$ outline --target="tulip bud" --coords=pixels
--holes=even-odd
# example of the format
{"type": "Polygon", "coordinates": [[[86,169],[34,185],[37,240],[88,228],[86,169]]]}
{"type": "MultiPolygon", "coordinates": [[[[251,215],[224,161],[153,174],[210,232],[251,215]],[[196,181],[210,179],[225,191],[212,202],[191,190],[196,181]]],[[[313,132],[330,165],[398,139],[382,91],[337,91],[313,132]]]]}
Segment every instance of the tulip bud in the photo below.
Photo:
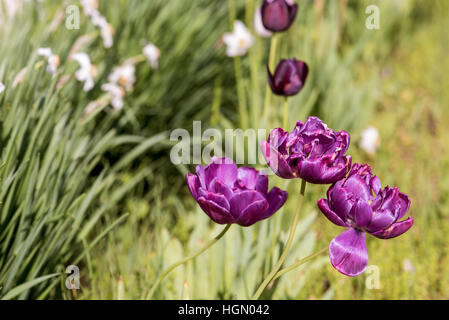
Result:
{"type": "Polygon", "coordinates": [[[291,25],[296,17],[297,9],[297,4],[292,0],[264,0],[261,8],[262,12],[262,20],[263,24],[267,30],[274,32],[279,32],[287,30],[291,25]]]}
{"type": "Polygon", "coordinates": [[[274,94],[285,96],[290,96],[295,95],[301,91],[305,84],[309,70],[308,66],[305,62],[294,59],[290,59],[286,60],[285,59],[280,61],[276,68],[274,75],[270,72],[268,65],[267,67],[269,84],[274,94]]]}

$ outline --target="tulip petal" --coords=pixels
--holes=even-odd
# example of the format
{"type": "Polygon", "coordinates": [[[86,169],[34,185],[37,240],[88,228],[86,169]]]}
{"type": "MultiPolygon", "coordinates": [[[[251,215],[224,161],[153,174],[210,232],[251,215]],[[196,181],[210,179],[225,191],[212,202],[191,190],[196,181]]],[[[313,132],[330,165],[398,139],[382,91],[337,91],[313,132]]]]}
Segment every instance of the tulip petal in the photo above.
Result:
{"type": "Polygon", "coordinates": [[[290,167],[285,160],[282,155],[267,142],[262,140],[261,145],[261,150],[268,164],[275,174],[285,179],[290,179],[295,177],[290,167]]]}
{"type": "Polygon", "coordinates": [[[317,203],[322,213],[332,222],[337,225],[344,227],[348,227],[348,225],[334,212],[330,209],[328,201],[325,199],[319,199],[317,203]]]}
{"type": "Polygon", "coordinates": [[[330,260],[335,269],[344,274],[351,277],[356,276],[364,272],[368,263],[368,255],[366,245],[365,233],[354,229],[350,228],[331,241],[329,248],[329,254],[330,260]]]}
{"type": "Polygon", "coordinates": [[[198,198],[198,194],[197,191],[200,186],[199,178],[195,175],[190,173],[187,173],[186,177],[186,181],[189,189],[191,193],[195,200],[199,199],[198,198]]]}
{"type": "Polygon", "coordinates": [[[373,214],[373,217],[366,229],[371,233],[377,232],[378,231],[383,230],[389,227],[395,222],[395,218],[391,211],[389,210],[375,210],[373,214]]]}
{"type": "Polygon", "coordinates": [[[215,222],[221,224],[227,224],[235,222],[232,216],[226,208],[224,208],[218,204],[210,200],[208,200],[203,197],[199,197],[198,202],[200,206],[207,215],[215,222]]]}
{"type": "Polygon", "coordinates": [[[268,203],[262,195],[262,194],[256,191],[252,190],[248,190],[236,194],[229,200],[230,206],[230,212],[234,218],[238,221],[239,224],[243,224],[251,222],[253,223],[261,219],[268,208],[268,203]],[[256,204],[253,206],[251,205],[256,204]]]}
{"type": "Polygon", "coordinates": [[[269,207],[268,209],[263,216],[262,219],[265,219],[270,217],[282,207],[286,201],[288,197],[288,193],[287,192],[276,187],[275,187],[267,194],[266,199],[269,203],[269,207]]]}
{"type": "Polygon", "coordinates": [[[223,194],[228,201],[232,197],[234,193],[231,187],[223,183],[219,180],[216,177],[210,184],[209,192],[210,191],[219,194],[223,194]]]}
{"type": "Polygon", "coordinates": [[[268,202],[264,199],[251,203],[246,209],[244,209],[239,218],[236,222],[237,223],[242,226],[246,227],[251,225],[263,219],[264,214],[267,210],[269,206],[268,202]]]}
{"type": "Polygon", "coordinates": [[[244,189],[256,190],[266,194],[268,189],[268,177],[264,174],[253,168],[245,167],[240,167],[238,170],[237,187],[244,189]]]}
{"type": "Polygon", "coordinates": [[[368,202],[360,199],[355,202],[355,203],[352,208],[350,214],[353,218],[355,222],[358,227],[363,228],[367,226],[371,221],[373,214],[372,208],[371,207],[368,202]]]}
{"type": "Polygon", "coordinates": [[[398,222],[395,223],[388,228],[387,229],[372,233],[371,234],[376,237],[382,239],[390,239],[399,236],[404,233],[410,229],[414,222],[414,218],[410,217],[405,220],[398,222]]]}
{"type": "Polygon", "coordinates": [[[262,21],[265,28],[271,31],[279,32],[280,31],[284,31],[291,25],[290,18],[290,13],[288,7],[284,1],[277,1],[270,3],[264,2],[262,9],[262,13],[263,17],[262,21]]]}
{"type": "Polygon", "coordinates": [[[225,184],[229,186],[233,186],[235,181],[237,178],[237,166],[231,159],[225,158],[213,158],[211,163],[205,167],[204,171],[205,179],[206,186],[210,187],[209,186],[212,181],[216,178],[225,184]]]}

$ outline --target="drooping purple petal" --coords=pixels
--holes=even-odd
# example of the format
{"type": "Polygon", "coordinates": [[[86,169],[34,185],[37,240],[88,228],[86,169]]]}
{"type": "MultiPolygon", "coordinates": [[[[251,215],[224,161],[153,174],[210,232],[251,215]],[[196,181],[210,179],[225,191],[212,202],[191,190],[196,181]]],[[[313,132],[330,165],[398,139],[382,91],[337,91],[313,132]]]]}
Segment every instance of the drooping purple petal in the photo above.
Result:
{"type": "Polygon", "coordinates": [[[368,263],[368,255],[366,245],[365,233],[354,229],[350,228],[331,241],[329,248],[329,254],[330,260],[335,269],[344,274],[351,277],[356,276],[364,272],[368,263]]]}

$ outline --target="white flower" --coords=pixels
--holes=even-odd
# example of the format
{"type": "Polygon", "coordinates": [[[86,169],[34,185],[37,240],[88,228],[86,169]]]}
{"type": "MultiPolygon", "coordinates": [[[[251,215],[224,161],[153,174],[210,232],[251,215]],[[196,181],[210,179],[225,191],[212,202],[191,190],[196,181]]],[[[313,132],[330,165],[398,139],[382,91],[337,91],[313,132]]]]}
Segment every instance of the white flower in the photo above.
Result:
{"type": "Polygon", "coordinates": [[[23,6],[23,1],[19,0],[1,0],[0,3],[0,15],[3,15],[2,9],[4,4],[4,6],[6,13],[10,18],[13,17],[22,10],[23,6]]]}
{"type": "Polygon", "coordinates": [[[37,54],[46,58],[47,58],[47,66],[46,71],[54,76],[55,75],[60,64],[60,60],[58,55],[53,54],[51,49],[49,48],[40,48],[37,50],[37,54]]]}
{"type": "Polygon", "coordinates": [[[75,76],[78,81],[84,82],[83,90],[87,92],[91,90],[94,86],[94,79],[97,74],[97,70],[95,65],[91,64],[91,61],[89,57],[86,53],[77,53],[72,55],[72,58],[79,63],[80,67],[76,72],[75,76]]]}
{"type": "Polygon", "coordinates": [[[96,13],[94,12],[97,11],[98,7],[98,0],[81,0],[81,4],[83,8],[84,12],[87,16],[90,16],[96,13]]]}
{"type": "Polygon", "coordinates": [[[364,150],[369,154],[373,155],[375,154],[377,149],[380,145],[380,138],[378,130],[374,127],[370,127],[366,128],[361,134],[360,147],[364,150]]]}
{"type": "Polygon", "coordinates": [[[4,92],[5,88],[5,86],[1,81],[0,83],[0,93],[4,92]]]}
{"type": "Polygon", "coordinates": [[[261,8],[257,8],[259,9],[256,9],[254,17],[254,28],[257,34],[262,37],[265,38],[270,37],[272,34],[272,32],[266,29],[263,24],[262,19],[261,8]]]}
{"type": "Polygon", "coordinates": [[[127,91],[131,91],[136,80],[135,75],[135,66],[131,64],[124,64],[124,65],[117,67],[115,67],[113,72],[109,75],[108,79],[110,83],[118,84],[119,85],[127,91]]]}
{"type": "Polygon", "coordinates": [[[252,46],[254,42],[254,38],[241,21],[237,20],[234,23],[234,31],[231,33],[225,33],[223,36],[223,41],[227,46],[226,54],[230,57],[241,56],[245,55],[248,49],[252,46]]]}
{"type": "Polygon", "coordinates": [[[114,83],[107,83],[102,85],[102,90],[107,92],[110,94],[111,98],[111,104],[114,109],[119,110],[123,108],[123,103],[124,105],[123,99],[125,95],[124,89],[118,85],[114,83]]]}
{"type": "Polygon", "coordinates": [[[94,26],[96,26],[100,28],[101,35],[103,39],[104,45],[107,49],[108,48],[112,47],[113,43],[114,28],[113,28],[111,24],[108,23],[105,17],[100,14],[96,9],[91,15],[92,22],[94,26]]]}
{"type": "Polygon", "coordinates": [[[150,43],[143,48],[143,53],[148,60],[150,64],[153,69],[157,69],[158,68],[158,64],[160,57],[160,50],[154,45],[150,43]]]}
{"type": "Polygon", "coordinates": [[[403,270],[407,272],[415,272],[416,270],[416,269],[410,260],[406,258],[406,259],[403,260],[403,270]]]}

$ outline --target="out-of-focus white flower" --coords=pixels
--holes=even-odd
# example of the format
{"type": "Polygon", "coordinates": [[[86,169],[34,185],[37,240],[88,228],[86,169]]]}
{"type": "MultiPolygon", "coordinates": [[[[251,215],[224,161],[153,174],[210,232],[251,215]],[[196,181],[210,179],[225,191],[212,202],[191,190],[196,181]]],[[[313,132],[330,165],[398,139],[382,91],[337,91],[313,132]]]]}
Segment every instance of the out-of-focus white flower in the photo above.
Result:
{"type": "Polygon", "coordinates": [[[83,8],[85,15],[89,16],[94,15],[98,8],[98,0],[81,0],[81,4],[83,8]]]}
{"type": "Polygon", "coordinates": [[[271,36],[272,34],[272,32],[266,29],[263,24],[262,19],[261,8],[257,8],[255,12],[254,19],[254,28],[257,34],[262,37],[266,38],[271,36]]]}
{"type": "Polygon", "coordinates": [[[4,15],[2,11],[3,6],[4,6],[6,13],[10,18],[13,17],[22,10],[23,6],[23,1],[21,0],[0,0],[0,16],[4,15]]]}
{"type": "Polygon", "coordinates": [[[4,92],[5,88],[5,86],[1,81],[0,83],[0,93],[4,92]]]}
{"type": "Polygon", "coordinates": [[[406,259],[403,260],[403,270],[407,272],[415,272],[416,270],[416,269],[410,260],[406,258],[406,259]]]}
{"type": "Polygon", "coordinates": [[[37,50],[37,54],[46,58],[47,58],[47,66],[46,71],[54,76],[55,75],[60,64],[60,59],[58,55],[53,54],[51,49],[49,48],[40,48],[37,50]]]}
{"type": "Polygon", "coordinates": [[[157,69],[160,57],[161,56],[160,51],[155,45],[150,43],[143,48],[143,53],[148,60],[150,64],[153,69],[157,69]]]}
{"type": "Polygon", "coordinates": [[[124,89],[120,86],[114,83],[107,83],[102,85],[102,90],[105,91],[110,94],[111,98],[110,102],[112,106],[115,110],[119,110],[123,108],[124,101],[123,100],[125,93],[124,89]]]}
{"type": "Polygon", "coordinates": [[[248,49],[252,46],[254,42],[254,38],[242,22],[237,19],[234,23],[234,31],[231,33],[225,33],[223,36],[223,41],[227,47],[226,54],[230,57],[241,56],[245,55],[248,49]]]}
{"type": "Polygon", "coordinates": [[[380,138],[378,130],[374,127],[371,126],[367,128],[361,133],[360,147],[368,153],[368,154],[373,155],[375,154],[377,149],[380,145],[380,138]]]}
{"type": "Polygon", "coordinates": [[[113,72],[109,75],[108,79],[110,83],[118,84],[119,85],[127,91],[131,91],[136,80],[135,75],[135,66],[131,64],[124,64],[124,65],[117,67],[115,67],[113,72]]]}
{"type": "Polygon", "coordinates": [[[107,22],[106,18],[100,14],[96,9],[91,15],[92,22],[94,26],[96,26],[100,29],[101,35],[103,39],[104,45],[106,48],[110,48],[113,44],[113,40],[114,30],[113,26],[107,22]]]}
{"type": "Polygon", "coordinates": [[[91,64],[91,61],[89,57],[86,53],[80,52],[82,53],[76,53],[72,55],[72,58],[79,63],[80,67],[76,72],[75,76],[78,81],[84,82],[83,90],[87,92],[91,90],[94,86],[94,79],[97,75],[97,70],[95,65],[91,64]]]}

